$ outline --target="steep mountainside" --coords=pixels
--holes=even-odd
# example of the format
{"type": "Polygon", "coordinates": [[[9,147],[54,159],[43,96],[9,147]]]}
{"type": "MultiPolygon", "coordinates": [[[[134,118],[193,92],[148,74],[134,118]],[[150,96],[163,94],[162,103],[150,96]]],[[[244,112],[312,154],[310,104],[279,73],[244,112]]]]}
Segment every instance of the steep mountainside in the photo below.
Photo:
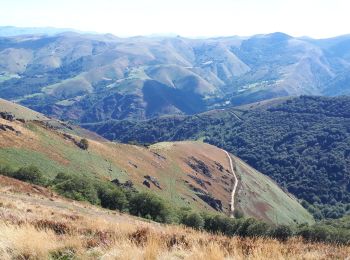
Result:
{"type": "MultiPolygon", "coordinates": [[[[234,182],[228,159],[224,151],[214,146],[199,142],[158,143],[148,147],[114,143],[101,140],[95,140],[89,139],[89,150],[84,150],[78,145],[81,137],[72,133],[68,134],[65,128],[56,128],[50,121],[22,121],[20,112],[16,120],[0,119],[0,165],[18,168],[22,166],[35,165],[50,178],[61,172],[85,177],[89,179],[100,179],[112,181],[116,183],[127,183],[139,190],[149,190],[160,195],[172,205],[180,207],[189,206],[203,210],[230,213],[231,192],[234,182]]],[[[271,180],[244,163],[232,155],[235,171],[239,179],[235,208],[247,216],[255,217],[273,223],[301,223],[314,221],[311,216],[291,195],[284,192],[271,180]]]]}
{"type": "Polygon", "coordinates": [[[143,119],[170,114],[194,114],[215,108],[243,104],[275,97],[304,94],[331,95],[344,94],[349,92],[347,77],[350,66],[349,36],[320,40],[294,38],[282,33],[277,33],[247,37],[233,37],[206,39],[188,39],[180,37],[169,38],[145,37],[119,38],[112,35],[97,35],[66,32],[61,34],[43,35],[23,35],[0,38],[0,97],[17,101],[33,109],[58,118],[80,122],[97,122],[112,119],[143,119]]]}
{"type": "Polygon", "coordinates": [[[93,130],[111,140],[117,140],[125,142],[132,141],[151,143],[159,141],[167,141],[194,139],[200,139],[228,150],[273,179],[283,187],[299,198],[305,200],[304,204],[318,218],[327,217],[334,218],[339,217],[349,212],[350,206],[350,110],[350,97],[331,98],[302,96],[297,98],[276,99],[224,110],[216,110],[192,116],[171,116],[156,118],[146,121],[109,121],[104,123],[84,125],[89,129],[93,130]]]}

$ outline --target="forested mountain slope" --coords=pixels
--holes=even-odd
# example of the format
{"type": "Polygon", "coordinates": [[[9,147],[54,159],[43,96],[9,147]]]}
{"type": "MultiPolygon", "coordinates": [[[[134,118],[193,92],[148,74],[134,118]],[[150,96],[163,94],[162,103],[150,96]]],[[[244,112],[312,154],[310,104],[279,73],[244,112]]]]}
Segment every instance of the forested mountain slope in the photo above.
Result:
{"type": "Polygon", "coordinates": [[[280,185],[299,198],[305,200],[304,204],[317,218],[328,217],[334,218],[341,216],[350,210],[350,97],[344,97],[331,98],[302,96],[297,98],[277,99],[225,110],[217,110],[192,116],[169,116],[139,122],[131,121],[110,121],[105,123],[85,125],[86,127],[99,133],[107,138],[125,142],[134,141],[150,143],[167,140],[200,139],[228,150],[273,179],[280,185]]]}

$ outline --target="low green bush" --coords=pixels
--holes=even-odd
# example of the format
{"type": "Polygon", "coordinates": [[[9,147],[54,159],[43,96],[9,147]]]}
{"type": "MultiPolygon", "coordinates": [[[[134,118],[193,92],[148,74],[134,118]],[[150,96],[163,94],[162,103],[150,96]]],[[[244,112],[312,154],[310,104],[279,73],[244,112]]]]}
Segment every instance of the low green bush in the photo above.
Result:
{"type": "Polygon", "coordinates": [[[121,189],[117,187],[110,185],[105,184],[101,184],[97,186],[98,194],[100,201],[102,207],[107,208],[112,210],[116,210],[123,211],[127,210],[128,204],[129,204],[128,199],[124,191],[121,189]]]}
{"type": "Polygon", "coordinates": [[[4,169],[4,175],[26,182],[32,183],[33,184],[45,186],[47,185],[47,180],[43,174],[40,170],[40,169],[35,166],[25,166],[27,167],[22,167],[17,170],[18,171],[13,171],[9,168],[4,169]]]}
{"type": "Polygon", "coordinates": [[[199,213],[195,212],[189,212],[185,214],[184,214],[179,222],[189,227],[191,227],[195,229],[200,229],[204,228],[204,220],[202,216],[199,213]]]}
{"type": "Polygon", "coordinates": [[[293,235],[293,231],[290,226],[284,225],[279,225],[271,229],[270,233],[270,237],[272,237],[282,241],[286,241],[287,240],[293,235]]]}
{"type": "Polygon", "coordinates": [[[11,168],[7,166],[0,165],[0,174],[5,176],[9,176],[10,177],[14,172],[15,171],[11,168]]]}
{"type": "Polygon", "coordinates": [[[97,191],[93,184],[93,182],[85,178],[74,176],[64,173],[59,173],[52,182],[52,188],[60,194],[66,197],[77,200],[82,201],[87,201],[93,204],[99,204],[100,202],[98,196],[97,191]]]}
{"type": "Polygon", "coordinates": [[[145,218],[148,218],[158,222],[165,223],[169,223],[174,220],[174,216],[164,200],[157,196],[147,192],[141,192],[132,197],[129,203],[129,212],[133,215],[145,218]]]}

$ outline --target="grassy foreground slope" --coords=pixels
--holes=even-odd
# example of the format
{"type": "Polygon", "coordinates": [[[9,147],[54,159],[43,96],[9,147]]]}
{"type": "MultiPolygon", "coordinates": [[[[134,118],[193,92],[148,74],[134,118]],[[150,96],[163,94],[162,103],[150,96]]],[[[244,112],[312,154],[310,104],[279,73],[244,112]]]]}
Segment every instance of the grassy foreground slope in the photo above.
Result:
{"type": "MultiPolygon", "coordinates": [[[[217,210],[229,214],[233,177],[229,169],[229,163],[224,151],[214,146],[199,142],[188,142],[160,143],[147,147],[114,143],[89,139],[89,147],[87,151],[78,147],[77,143],[81,137],[56,130],[45,122],[35,121],[8,121],[0,118],[0,124],[13,129],[0,130],[0,165],[18,168],[22,166],[35,165],[50,178],[54,178],[59,172],[82,176],[91,179],[116,180],[123,183],[130,180],[138,190],[149,190],[163,197],[172,205],[180,207],[189,206],[200,210],[213,211],[217,210]]],[[[276,184],[239,160],[233,156],[236,165],[237,171],[241,178],[237,202],[237,208],[247,215],[270,222],[287,223],[309,223],[314,220],[299,203],[281,190],[276,184]]]]}
{"type": "Polygon", "coordinates": [[[274,239],[262,238],[246,238],[217,235],[178,226],[166,225],[145,221],[138,218],[93,206],[87,203],[72,201],[61,197],[44,188],[1,176],[0,178],[0,258],[5,260],[14,259],[172,259],[206,259],[211,260],[230,259],[345,259],[350,253],[350,247],[331,244],[315,243],[308,243],[299,238],[293,238],[283,242],[274,239]]]}

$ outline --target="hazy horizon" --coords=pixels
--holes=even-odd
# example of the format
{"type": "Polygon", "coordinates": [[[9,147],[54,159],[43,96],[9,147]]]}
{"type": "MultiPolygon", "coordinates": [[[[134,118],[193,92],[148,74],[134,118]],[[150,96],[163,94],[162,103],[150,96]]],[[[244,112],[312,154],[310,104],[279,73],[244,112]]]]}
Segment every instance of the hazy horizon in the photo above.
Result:
{"type": "Polygon", "coordinates": [[[109,33],[121,37],[160,35],[178,35],[190,38],[200,38],[234,36],[247,36],[277,32],[282,32],[295,37],[328,38],[350,33],[347,27],[349,20],[347,12],[350,8],[350,3],[344,0],[329,1],[325,0],[310,0],[306,1],[298,0],[268,0],[264,1],[254,0],[218,0],[214,1],[208,0],[179,1],[157,0],[131,0],[127,2],[118,0],[80,0],[70,1],[66,0],[56,1],[32,0],[28,1],[22,0],[14,0],[0,4],[0,25],[5,26],[28,27],[43,27],[66,28],[99,33],[109,33]]]}

